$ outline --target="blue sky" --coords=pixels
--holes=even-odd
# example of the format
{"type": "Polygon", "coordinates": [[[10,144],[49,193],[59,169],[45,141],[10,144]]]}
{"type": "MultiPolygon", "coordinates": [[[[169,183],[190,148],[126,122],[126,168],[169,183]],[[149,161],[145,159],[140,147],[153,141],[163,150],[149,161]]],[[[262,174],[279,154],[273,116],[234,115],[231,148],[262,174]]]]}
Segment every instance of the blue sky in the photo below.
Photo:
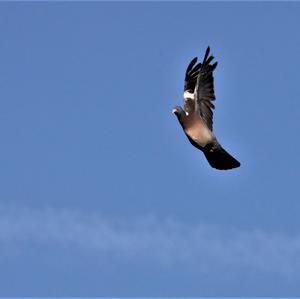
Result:
{"type": "Polygon", "coordinates": [[[299,157],[300,103],[299,66],[300,62],[299,3],[177,3],[162,3],[38,2],[16,3],[1,2],[0,7],[0,139],[0,175],[1,193],[0,202],[0,296],[295,296],[300,294],[300,246],[299,157]],[[233,171],[221,172],[210,168],[201,153],[190,145],[171,111],[173,106],[181,104],[185,67],[194,56],[202,57],[208,44],[219,63],[215,73],[216,108],[214,122],[215,133],[223,146],[241,161],[242,167],[233,171]]]}

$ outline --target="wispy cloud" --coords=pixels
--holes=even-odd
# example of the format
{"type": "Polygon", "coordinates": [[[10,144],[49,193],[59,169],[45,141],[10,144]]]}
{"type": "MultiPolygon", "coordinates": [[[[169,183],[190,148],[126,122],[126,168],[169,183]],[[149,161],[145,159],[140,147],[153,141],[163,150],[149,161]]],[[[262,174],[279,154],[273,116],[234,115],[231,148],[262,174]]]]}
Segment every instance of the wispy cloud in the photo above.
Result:
{"type": "Polygon", "coordinates": [[[1,205],[0,210],[0,242],[12,244],[16,242],[49,242],[54,245],[61,244],[65,246],[76,246],[81,250],[86,250],[95,254],[106,254],[127,259],[148,259],[166,265],[178,265],[197,264],[204,272],[209,270],[211,264],[224,266],[243,267],[258,271],[265,271],[282,275],[286,277],[292,277],[299,273],[300,267],[300,235],[292,237],[274,233],[268,233],[260,230],[252,231],[235,230],[208,226],[204,224],[193,226],[168,219],[161,220],[151,216],[125,221],[118,221],[99,216],[74,211],[53,209],[33,209],[1,205]]]}

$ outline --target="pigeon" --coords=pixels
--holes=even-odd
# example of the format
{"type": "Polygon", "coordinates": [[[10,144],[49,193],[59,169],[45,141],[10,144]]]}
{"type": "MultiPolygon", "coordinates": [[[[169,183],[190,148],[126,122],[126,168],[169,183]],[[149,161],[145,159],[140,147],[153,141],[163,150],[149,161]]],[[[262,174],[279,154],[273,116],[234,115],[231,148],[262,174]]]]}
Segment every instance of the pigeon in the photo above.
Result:
{"type": "Polygon", "coordinates": [[[236,168],[240,166],[240,163],[224,149],[222,147],[213,133],[213,110],[215,107],[213,103],[215,99],[213,71],[216,70],[217,62],[212,63],[214,57],[210,53],[210,46],[206,50],[204,58],[202,62],[197,64],[197,56],[188,65],[185,76],[184,93],[184,109],[179,106],[175,106],[172,111],[176,116],[185,134],[192,145],[203,152],[210,166],[219,170],[226,170],[236,168]]]}

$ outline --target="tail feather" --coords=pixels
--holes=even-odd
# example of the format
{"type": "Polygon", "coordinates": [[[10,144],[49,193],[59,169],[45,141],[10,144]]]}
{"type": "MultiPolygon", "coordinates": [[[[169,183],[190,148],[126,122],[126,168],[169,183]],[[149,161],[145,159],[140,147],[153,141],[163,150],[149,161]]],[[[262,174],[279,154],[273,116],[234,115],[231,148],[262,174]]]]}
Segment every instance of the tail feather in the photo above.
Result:
{"type": "Polygon", "coordinates": [[[211,167],[221,170],[226,170],[239,167],[240,166],[240,162],[238,161],[233,157],[225,150],[218,144],[212,144],[214,145],[209,145],[204,148],[204,154],[207,160],[211,167]]]}

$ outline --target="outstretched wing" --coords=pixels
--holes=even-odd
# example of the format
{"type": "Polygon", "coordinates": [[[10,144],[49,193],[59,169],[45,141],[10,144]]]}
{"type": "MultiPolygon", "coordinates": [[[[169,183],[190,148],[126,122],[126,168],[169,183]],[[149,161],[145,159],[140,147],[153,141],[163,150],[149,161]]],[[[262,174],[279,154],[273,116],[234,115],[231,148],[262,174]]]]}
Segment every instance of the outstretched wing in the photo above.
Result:
{"type": "Polygon", "coordinates": [[[211,61],[215,58],[212,56],[210,56],[210,48],[208,47],[207,49],[197,77],[196,85],[195,89],[196,105],[196,110],[207,126],[212,131],[213,123],[213,114],[214,104],[211,102],[215,100],[214,87],[214,83],[213,72],[217,65],[217,62],[211,65],[211,61]]]}
{"type": "Polygon", "coordinates": [[[184,91],[187,92],[194,93],[194,92],[196,85],[198,75],[201,67],[201,63],[196,64],[197,62],[197,57],[195,57],[189,64],[186,71],[185,78],[184,91]]]}
{"type": "Polygon", "coordinates": [[[195,57],[189,64],[186,71],[185,77],[184,88],[184,92],[183,96],[184,100],[184,110],[188,113],[190,113],[195,110],[195,104],[194,93],[197,81],[197,78],[199,74],[199,71],[201,67],[201,63],[196,64],[197,62],[197,57],[195,57]]]}

